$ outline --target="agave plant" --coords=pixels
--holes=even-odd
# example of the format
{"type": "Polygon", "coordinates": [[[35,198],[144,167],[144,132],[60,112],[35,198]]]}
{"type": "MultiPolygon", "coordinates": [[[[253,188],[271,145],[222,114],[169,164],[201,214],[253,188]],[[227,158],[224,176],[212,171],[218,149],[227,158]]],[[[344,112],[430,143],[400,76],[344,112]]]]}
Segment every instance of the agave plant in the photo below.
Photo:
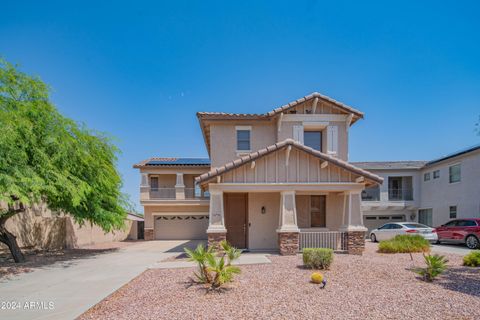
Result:
{"type": "Polygon", "coordinates": [[[211,289],[218,289],[225,283],[233,281],[234,274],[240,274],[240,267],[232,266],[232,262],[240,257],[242,251],[232,246],[227,241],[223,241],[219,244],[223,251],[217,252],[211,246],[207,249],[200,243],[195,250],[193,250],[186,248],[184,249],[190,260],[196,262],[198,265],[199,271],[194,273],[198,283],[209,284],[211,289]]]}

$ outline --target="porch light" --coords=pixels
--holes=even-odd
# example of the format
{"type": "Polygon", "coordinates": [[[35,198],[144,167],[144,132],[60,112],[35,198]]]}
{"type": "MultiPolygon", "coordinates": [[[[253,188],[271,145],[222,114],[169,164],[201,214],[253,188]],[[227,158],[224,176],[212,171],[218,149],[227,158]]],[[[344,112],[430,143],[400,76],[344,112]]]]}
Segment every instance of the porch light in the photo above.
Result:
{"type": "Polygon", "coordinates": [[[266,209],[265,206],[262,206],[261,211],[262,214],[265,214],[266,213],[266,209]]]}

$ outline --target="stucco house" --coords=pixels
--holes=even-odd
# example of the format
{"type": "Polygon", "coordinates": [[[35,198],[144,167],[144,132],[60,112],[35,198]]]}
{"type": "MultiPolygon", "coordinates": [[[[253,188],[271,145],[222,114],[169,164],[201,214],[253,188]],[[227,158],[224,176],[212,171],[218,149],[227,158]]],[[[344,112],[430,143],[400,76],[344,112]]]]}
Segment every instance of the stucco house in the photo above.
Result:
{"type": "Polygon", "coordinates": [[[451,219],[462,218],[480,218],[480,145],[475,145],[429,161],[399,161],[377,162],[358,162],[353,164],[359,167],[370,171],[384,178],[384,184],[366,188],[362,193],[362,211],[365,226],[370,230],[389,222],[400,221],[416,221],[434,227],[445,223],[451,219]]]}
{"type": "Polygon", "coordinates": [[[134,165],[141,172],[140,201],[144,208],[145,226],[145,239],[208,239],[209,245],[214,245],[225,238],[236,247],[252,250],[278,250],[282,254],[294,254],[303,247],[314,246],[328,247],[360,255],[364,248],[366,229],[363,224],[361,209],[361,194],[364,189],[376,186],[383,182],[383,178],[348,162],[349,128],[364,116],[362,112],[319,93],[314,93],[263,114],[204,112],[196,113],[210,159],[174,158],[150,158],[134,165]]]}

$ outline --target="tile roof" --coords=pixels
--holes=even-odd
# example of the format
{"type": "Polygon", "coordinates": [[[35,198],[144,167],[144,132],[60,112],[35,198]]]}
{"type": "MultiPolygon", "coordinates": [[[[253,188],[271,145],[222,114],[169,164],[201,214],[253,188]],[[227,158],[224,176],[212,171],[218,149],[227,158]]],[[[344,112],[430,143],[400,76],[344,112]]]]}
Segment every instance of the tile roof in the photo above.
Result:
{"type": "Polygon", "coordinates": [[[287,139],[283,141],[259,150],[237,159],[228,163],[223,166],[211,169],[210,171],[195,178],[196,183],[200,183],[205,182],[225,173],[264,156],[273,152],[279,150],[288,146],[292,146],[296,148],[304,151],[318,158],[329,162],[346,170],[362,176],[375,182],[381,184],[384,180],[377,175],[357,167],[347,162],[313,149],[291,139],[287,139]]]}
{"type": "Polygon", "coordinates": [[[446,160],[462,155],[478,150],[480,150],[480,144],[476,144],[478,145],[471,146],[457,151],[439,158],[432,160],[427,163],[426,162],[426,166],[432,165],[442,161],[446,160]]]}
{"type": "Polygon", "coordinates": [[[350,162],[354,165],[360,168],[365,169],[373,170],[404,169],[419,169],[423,167],[428,161],[373,161],[371,162],[350,162]]]}
{"type": "Polygon", "coordinates": [[[327,101],[344,110],[355,115],[360,118],[363,118],[364,114],[358,110],[345,104],[338,101],[327,96],[321,94],[317,92],[311,94],[274,109],[266,113],[260,114],[233,113],[217,112],[197,112],[197,117],[204,119],[267,119],[272,117],[278,114],[294,107],[299,104],[312,99],[317,98],[327,101]]]}
{"type": "Polygon", "coordinates": [[[151,166],[202,166],[209,167],[211,162],[209,158],[173,158],[157,157],[153,157],[140,162],[134,165],[134,168],[146,167],[151,166]]]}

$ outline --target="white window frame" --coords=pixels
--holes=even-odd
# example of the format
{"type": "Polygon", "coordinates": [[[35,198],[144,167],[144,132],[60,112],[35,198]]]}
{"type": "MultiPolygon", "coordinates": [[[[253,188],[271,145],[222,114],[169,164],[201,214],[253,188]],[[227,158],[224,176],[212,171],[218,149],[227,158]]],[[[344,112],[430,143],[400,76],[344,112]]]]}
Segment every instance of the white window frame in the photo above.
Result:
{"type": "Polygon", "coordinates": [[[452,205],[450,206],[449,207],[449,219],[457,219],[458,215],[458,206],[456,205],[452,205]],[[450,216],[452,215],[452,208],[455,208],[455,217],[450,216]]]}
{"type": "Polygon", "coordinates": [[[252,127],[250,126],[235,126],[235,141],[236,147],[235,145],[237,155],[239,155],[251,153],[252,145],[252,127]],[[249,140],[250,149],[248,150],[238,150],[238,131],[249,131],[250,133],[249,137],[250,142],[249,140]]]}
{"type": "Polygon", "coordinates": [[[426,182],[431,180],[431,177],[430,172],[425,172],[423,175],[423,181],[426,182]]]}
{"type": "Polygon", "coordinates": [[[440,177],[440,170],[438,169],[436,170],[434,170],[433,173],[433,179],[436,180],[434,179],[439,179],[440,177]],[[436,176],[436,173],[438,173],[438,176],[436,176]]]}
{"type": "Polygon", "coordinates": [[[462,170],[461,163],[455,163],[448,166],[448,170],[449,176],[448,174],[449,180],[449,184],[453,184],[461,182],[461,172],[462,170]],[[458,181],[453,181],[452,183],[451,177],[451,173],[450,171],[452,167],[456,167],[454,166],[459,166],[460,168],[460,176],[458,181]]]}

